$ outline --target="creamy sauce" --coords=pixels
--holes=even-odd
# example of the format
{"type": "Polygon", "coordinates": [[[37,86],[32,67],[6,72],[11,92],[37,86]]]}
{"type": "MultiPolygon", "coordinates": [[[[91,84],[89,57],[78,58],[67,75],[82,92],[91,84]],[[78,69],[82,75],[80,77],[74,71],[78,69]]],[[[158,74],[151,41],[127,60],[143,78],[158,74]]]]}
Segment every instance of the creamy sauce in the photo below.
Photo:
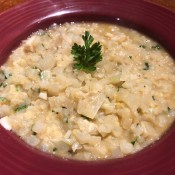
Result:
{"type": "Polygon", "coordinates": [[[175,66],[174,61],[164,49],[153,40],[141,34],[134,30],[110,24],[94,23],[68,23],[61,25],[54,25],[45,31],[41,30],[33,34],[25,41],[11,55],[7,63],[0,67],[0,113],[2,117],[0,122],[5,128],[14,132],[29,144],[45,152],[51,153],[62,157],[85,160],[90,160],[110,158],[117,158],[132,154],[142,149],[160,138],[164,132],[168,129],[174,120],[175,114],[175,66]],[[94,42],[99,41],[102,46],[102,53],[103,59],[97,65],[96,71],[90,73],[86,73],[73,68],[73,57],[71,53],[72,44],[76,43],[82,45],[83,43],[81,36],[88,30],[94,38],[94,42]]]}

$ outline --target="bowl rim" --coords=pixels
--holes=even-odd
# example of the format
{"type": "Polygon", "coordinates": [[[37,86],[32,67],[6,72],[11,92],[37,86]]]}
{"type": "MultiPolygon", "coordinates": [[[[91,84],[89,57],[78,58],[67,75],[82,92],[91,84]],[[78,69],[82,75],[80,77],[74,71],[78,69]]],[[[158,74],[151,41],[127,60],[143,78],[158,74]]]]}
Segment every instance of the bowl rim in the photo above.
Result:
{"type": "MultiPolygon", "coordinates": [[[[114,17],[112,21],[116,21],[118,23],[122,23],[126,21],[134,21],[139,24],[135,26],[139,29],[144,31],[144,29],[149,30],[148,27],[141,23],[142,19],[135,17],[139,14],[133,12],[134,15],[127,20],[127,16],[120,11],[123,15],[116,17],[118,13],[113,11],[109,14],[106,13],[110,11],[104,9],[105,6],[109,6],[112,10],[115,7],[111,7],[110,3],[115,3],[120,1],[118,0],[111,0],[109,3],[104,0],[99,0],[95,2],[92,0],[87,1],[89,2],[81,1],[76,1],[78,4],[78,10],[76,10],[75,0],[67,0],[66,3],[68,4],[66,7],[65,1],[62,0],[58,2],[57,0],[47,0],[39,1],[31,0],[7,11],[0,14],[0,21],[2,25],[0,27],[0,37],[4,42],[0,43],[0,63],[2,64],[7,56],[10,52],[12,50],[19,45],[20,41],[28,35],[32,31],[40,25],[49,24],[48,20],[65,20],[64,15],[68,19],[72,19],[72,15],[84,18],[88,14],[93,16],[97,14],[97,11],[102,18],[107,17],[108,20],[112,16],[114,17]],[[10,44],[10,49],[6,51],[6,48],[13,39],[14,39],[18,38],[18,41],[16,43],[10,44]],[[19,26],[14,25],[14,22],[22,26],[22,30],[26,30],[23,35],[21,30],[19,30],[19,26]],[[13,21],[7,21],[8,18],[13,15],[17,18],[13,21]],[[39,15],[39,20],[36,20],[32,14],[39,15]],[[38,6],[43,10],[49,10],[42,12],[41,10],[37,10],[38,6]],[[25,19],[29,17],[30,21],[26,23],[25,19]],[[64,7],[61,11],[58,6],[58,5],[64,7]],[[30,14],[25,16],[24,10],[30,14]],[[102,3],[100,7],[97,8],[98,3],[102,3]],[[12,26],[6,31],[2,31],[10,26],[12,26]],[[88,7],[96,7],[93,9],[87,9],[88,7]],[[8,32],[9,32],[9,36],[3,34],[8,32]],[[67,7],[72,4],[71,9],[67,7]],[[83,10],[87,8],[86,14],[83,10]],[[33,10],[29,10],[29,6],[33,10]],[[47,7],[49,4],[51,7],[47,7]],[[100,11],[102,8],[104,11],[100,11]],[[13,26],[15,29],[13,32],[13,26]],[[47,14],[44,16],[42,15],[47,14]]],[[[146,155],[146,160],[141,159],[140,157],[146,154],[151,152],[152,149],[156,150],[158,144],[166,144],[162,149],[167,148],[173,148],[164,142],[175,134],[174,124],[171,129],[165,134],[163,138],[156,142],[156,143],[133,155],[128,156],[121,159],[106,160],[94,161],[90,162],[73,160],[74,161],[65,160],[42,153],[29,148],[30,147],[24,145],[23,141],[19,141],[17,145],[20,147],[22,146],[24,150],[23,152],[29,150],[30,154],[34,154],[36,159],[38,160],[37,156],[41,157],[45,157],[42,162],[42,166],[45,165],[48,159],[54,161],[54,169],[58,163],[62,162],[62,166],[65,162],[69,166],[71,166],[74,170],[73,166],[81,166],[84,168],[91,168],[98,172],[95,167],[99,168],[106,167],[108,170],[110,165],[114,167],[117,164],[123,168],[118,168],[122,174],[129,170],[123,171],[127,166],[123,165],[125,161],[130,162],[130,167],[136,165],[132,160],[139,157],[142,164],[146,162],[151,159],[146,155]]],[[[153,32],[153,36],[158,31],[158,35],[157,39],[161,42],[168,43],[169,47],[167,48],[172,55],[175,55],[175,41],[171,37],[165,38],[169,35],[163,35],[163,40],[159,37],[163,30],[168,30],[169,25],[171,27],[171,31],[175,30],[174,26],[167,24],[175,18],[175,13],[164,8],[148,2],[146,1],[135,0],[132,5],[131,4],[127,10],[131,13],[134,8],[140,9],[140,11],[144,10],[145,6],[150,10],[155,9],[156,12],[161,12],[161,14],[154,17],[153,12],[150,14],[149,18],[153,17],[152,21],[156,21],[158,17],[164,15],[165,20],[167,16],[169,21],[164,21],[159,19],[156,23],[160,25],[163,21],[166,26],[161,30],[159,31],[157,27],[152,24],[156,32],[153,32]]],[[[17,139],[16,135],[11,134],[11,132],[5,131],[0,125],[0,132],[1,136],[3,136],[0,140],[7,138],[12,143],[16,143],[17,139]]],[[[120,5],[128,4],[130,0],[124,0],[120,5]]],[[[157,149],[157,153],[153,155],[154,158],[162,152],[157,149]]],[[[138,169],[135,173],[139,172],[141,168],[136,168],[138,169]]],[[[9,145],[5,142],[3,142],[5,147],[5,144],[9,145]]],[[[175,145],[175,140],[172,144],[175,145]]],[[[24,156],[29,157],[29,154],[24,156]]],[[[102,175],[105,172],[101,171],[102,175]]],[[[19,151],[18,147],[15,149],[19,151]]],[[[147,20],[148,17],[144,16],[147,20]]],[[[51,165],[48,166],[52,167],[51,165]]]]}

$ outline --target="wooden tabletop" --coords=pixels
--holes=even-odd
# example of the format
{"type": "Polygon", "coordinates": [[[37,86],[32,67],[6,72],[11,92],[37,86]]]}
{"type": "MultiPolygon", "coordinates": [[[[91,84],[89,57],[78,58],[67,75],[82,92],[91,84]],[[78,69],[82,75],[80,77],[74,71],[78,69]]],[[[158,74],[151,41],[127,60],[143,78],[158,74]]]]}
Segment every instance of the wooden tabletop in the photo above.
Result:
{"type": "MultiPolygon", "coordinates": [[[[0,12],[2,12],[19,4],[30,0],[0,0],[0,12]]],[[[151,2],[157,4],[158,4],[167,8],[169,8],[169,9],[174,11],[175,13],[175,0],[144,0],[147,1],[151,2]]]]}

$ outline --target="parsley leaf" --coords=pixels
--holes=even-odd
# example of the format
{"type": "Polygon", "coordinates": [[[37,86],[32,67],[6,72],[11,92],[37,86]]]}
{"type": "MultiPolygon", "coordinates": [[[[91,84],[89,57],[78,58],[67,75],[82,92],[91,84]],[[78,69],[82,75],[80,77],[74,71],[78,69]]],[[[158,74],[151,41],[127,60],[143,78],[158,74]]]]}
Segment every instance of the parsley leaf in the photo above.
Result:
{"type": "Polygon", "coordinates": [[[15,112],[17,112],[27,109],[28,105],[25,104],[23,105],[18,106],[15,110],[15,112]]]}
{"type": "Polygon", "coordinates": [[[96,71],[96,63],[100,62],[102,59],[102,55],[101,51],[102,45],[101,46],[100,42],[95,42],[97,43],[92,44],[94,39],[87,30],[86,32],[85,30],[85,35],[82,35],[82,38],[84,42],[84,44],[83,46],[79,45],[76,43],[72,46],[71,54],[73,55],[74,61],[74,68],[79,69],[77,70],[82,70],[86,72],[96,71]]]}

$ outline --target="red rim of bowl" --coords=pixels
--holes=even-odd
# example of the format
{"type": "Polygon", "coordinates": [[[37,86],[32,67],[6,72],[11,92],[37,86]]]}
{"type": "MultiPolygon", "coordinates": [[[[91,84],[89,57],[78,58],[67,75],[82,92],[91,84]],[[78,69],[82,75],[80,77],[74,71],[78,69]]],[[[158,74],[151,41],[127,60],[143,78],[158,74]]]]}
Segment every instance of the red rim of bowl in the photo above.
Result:
{"type": "MultiPolygon", "coordinates": [[[[83,21],[99,21],[110,22],[123,25],[134,28],[154,38],[163,45],[175,57],[175,39],[173,38],[175,34],[175,13],[154,4],[139,0],[132,1],[128,0],[109,0],[111,1],[100,0],[96,1],[92,0],[87,1],[75,0],[38,0],[40,1],[31,0],[4,13],[0,14],[0,36],[1,40],[0,45],[0,64],[3,64],[13,49],[17,47],[23,39],[25,39],[33,32],[41,28],[45,28],[54,23],[60,23],[74,21],[74,22],[83,21]]],[[[17,175],[24,174],[37,175],[41,174],[56,175],[94,175],[98,174],[105,175],[129,175],[151,175],[155,174],[164,175],[171,175],[175,172],[175,168],[174,164],[175,160],[175,124],[171,128],[161,139],[154,144],[135,154],[121,159],[117,159],[98,161],[93,161],[89,162],[83,161],[67,160],[49,155],[32,148],[27,145],[14,134],[5,130],[0,125],[0,154],[1,158],[0,167],[2,175],[10,174],[17,175]]]]}

